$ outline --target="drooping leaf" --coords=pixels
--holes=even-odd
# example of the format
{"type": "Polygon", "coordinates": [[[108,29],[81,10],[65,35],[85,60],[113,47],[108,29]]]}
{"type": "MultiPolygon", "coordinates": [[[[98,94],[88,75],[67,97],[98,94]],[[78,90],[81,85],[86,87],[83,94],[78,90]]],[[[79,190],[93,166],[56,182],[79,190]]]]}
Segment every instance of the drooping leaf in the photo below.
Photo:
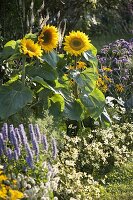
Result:
{"type": "Polygon", "coordinates": [[[57,78],[57,74],[56,70],[51,67],[51,66],[46,63],[40,65],[36,66],[38,65],[27,66],[26,69],[26,74],[31,77],[35,77],[38,76],[46,80],[48,80],[52,81],[56,79],[57,78]]]}
{"type": "Polygon", "coordinates": [[[88,112],[89,116],[95,119],[97,119],[99,116],[103,111],[105,103],[105,98],[102,92],[97,88],[96,88],[89,94],[87,94],[81,93],[80,96],[81,101],[86,108],[88,112]]]}
{"type": "Polygon", "coordinates": [[[82,72],[81,73],[75,70],[76,71],[72,71],[71,70],[70,75],[73,80],[75,80],[75,81],[80,89],[85,90],[90,93],[96,86],[96,82],[98,78],[98,74],[96,72],[95,74],[93,68],[88,68],[82,72]]]}
{"type": "Polygon", "coordinates": [[[5,119],[21,110],[21,109],[27,105],[27,104],[32,102],[32,91],[28,88],[23,86],[21,82],[16,82],[9,86],[1,86],[0,89],[0,117],[1,119],[5,119]]]}
{"type": "Polygon", "coordinates": [[[58,54],[57,55],[56,51],[52,50],[54,51],[52,51],[46,54],[42,57],[42,61],[43,60],[48,63],[51,67],[55,68],[57,65],[57,63],[59,59],[58,54]]]}
{"type": "Polygon", "coordinates": [[[36,82],[40,84],[44,87],[51,90],[55,93],[57,93],[56,90],[45,81],[43,80],[44,79],[38,76],[37,76],[31,80],[34,82],[36,82]]]}
{"type": "Polygon", "coordinates": [[[81,120],[81,116],[83,111],[82,108],[82,106],[79,100],[77,98],[77,100],[70,102],[65,102],[65,106],[64,113],[63,113],[65,117],[71,120],[77,120],[77,121],[81,120]]]}
{"type": "Polygon", "coordinates": [[[107,111],[104,107],[104,111],[102,112],[100,117],[99,117],[101,124],[105,127],[110,127],[112,122],[108,113],[107,112],[107,111]]]}
{"type": "Polygon", "coordinates": [[[64,110],[65,102],[64,103],[64,98],[59,94],[55,94],[50,98],[49,99],[54,103],[58,102],[60,104],[61,112],[64,110]]]}

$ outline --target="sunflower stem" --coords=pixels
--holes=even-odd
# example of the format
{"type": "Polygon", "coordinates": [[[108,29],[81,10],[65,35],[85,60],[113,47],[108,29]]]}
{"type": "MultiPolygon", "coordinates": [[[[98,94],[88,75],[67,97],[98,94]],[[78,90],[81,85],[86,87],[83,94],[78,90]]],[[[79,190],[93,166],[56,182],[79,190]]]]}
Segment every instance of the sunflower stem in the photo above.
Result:
{"type": "Polygon", "coordinates": [[[22,60],[22,75],[21,79],[22,77],[22,83],[24,87],[25,85],[25,67],[26,57],[23,57],[22,60]]]}
{"type": "MultiPolygon", "coordinates": [[[[74,84],[74,89],[73,87],[74,91],[74,95],[77,100],[78,96],[78,86],[76,82],[74,84]]],[[[75,56],[74,62],[75,61],[74,65],[74,69],[77,70],[77,57],[75,56]]]]}

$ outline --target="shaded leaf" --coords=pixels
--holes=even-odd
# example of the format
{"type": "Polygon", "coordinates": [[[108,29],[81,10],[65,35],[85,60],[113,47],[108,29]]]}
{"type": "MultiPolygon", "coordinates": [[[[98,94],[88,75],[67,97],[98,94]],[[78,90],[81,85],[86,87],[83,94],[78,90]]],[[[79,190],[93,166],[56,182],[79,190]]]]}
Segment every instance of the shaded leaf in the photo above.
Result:
{"type": "Polygon", "coordinates": [[[21,82],[16,82],[9,86],[1,86],[0,89],[0,117],[1,119],[5,119],[12,115],[16,113],[20,110],[27,105],[27,104],[32,102],[32,91],[28,88],[23,86],[21,82]]]}

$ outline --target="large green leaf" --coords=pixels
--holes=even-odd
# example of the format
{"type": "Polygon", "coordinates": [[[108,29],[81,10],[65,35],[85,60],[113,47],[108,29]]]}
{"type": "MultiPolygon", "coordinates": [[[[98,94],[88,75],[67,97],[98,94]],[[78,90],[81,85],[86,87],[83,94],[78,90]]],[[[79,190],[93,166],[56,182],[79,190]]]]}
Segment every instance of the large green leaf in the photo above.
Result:
{"type": "Polygon", "coordinates": [[[57,55],[56,51],[52,50],[54,51],[52,51],[46,54],[42,57],[42,61],[43,60],[48,63],[48,64],[54,68],[56,67],[59,59],[58,54],[57,55]]]}
{"type": "Polygon", "coordinates": [[[77,99],[78,100],[76,100],[72,102],[65,102],[65,106],[64,113],[63,113],[65,117],[71,120],[77,120],[77,121],[81,120],[81,116],[83,111],[82,108],[81,102],[77,99]]]}
{"type": "Polygon", "coordinates": [[[10,58],[11,59],[12,58],[13,59],[17,57],[18,57],[18,56],[20,53],[18,47],[20,40],[16,41],[12,40],[8,42],[4,45],[3,51],[2,51],[0,56],[2,59],[6,59],[10,58]]]}
{"type": "Polygon", "coordinates": [[[89,116],[90,116],[95,119],[97,119],[99,116],[103,111],[105,104],[105,98],[102,92],[97,88],[96,88],[89,94],[85,94],[81,93],[80,96],[81,101],[86,108],[88,112],[89,116]]]}
{"type": "Polygon", "coordinates": [[[98,64],[98,61],[96,55],[97,51],[95,50],[91,51],[87,51],[83,53],[84,58],[89,62],[93,65],[92,66],[96,68],[98,64]]]}
{"type": "Polygon", "coordinates": [[[0,89],[0,117],[1,119],[5,119],[12,115],[16,113],[29,103],[33,102],[32,101],[32,92],[29,88],[25,87],[19,82],[15,82],[10,86],[1,86],[0,89]]]}
{"type": "Polygon", "coordinates": [[[51,66],[46,63],[45,64],[37,65],[39,66],[35,65],[31,66],[31,65],[26,67],[26,74],[31,77],[35,77],[38,76],[46,80],[48,80],[52,81],[56,79],[57,78],[57,74],[56,70],[51,67],[51,66]]]}
{"type": "Polygon", "coordinates": [[[64,109],[65,104],[64,99],[60,94],[55,94],[50,98],[49,99],[54,103],[58,102],[60,105],[61,111],[65,110],[64,109]]]}
{"type": "Polygon", "coordinates": [[[49,89],[55,93],[57,93],[56,90],[45,81],[43,80],[44,79],[38,76],[37,76],[31,80],[33,81],[31,82],[36,82],[40,84],[45,88],[49,89]]]}
{"type": "Polygon", "coordinates": [[[78,86],[82,91],[85,90],[90,93],[96,86],[96,82],[98,78],[98,74],[96,72],[95,74],[93,68],[88,68],[82,72],[81,73],[75,70],[76,71],[71,71],[70,74],[71,78],[76,81],[76,82],[78,86]]]}

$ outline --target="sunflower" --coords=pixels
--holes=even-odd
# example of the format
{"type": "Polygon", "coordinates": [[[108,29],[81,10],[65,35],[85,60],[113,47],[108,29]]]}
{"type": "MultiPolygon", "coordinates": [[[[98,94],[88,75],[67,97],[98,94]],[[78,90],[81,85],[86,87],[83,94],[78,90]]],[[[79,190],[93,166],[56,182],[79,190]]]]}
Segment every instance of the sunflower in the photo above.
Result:
{"type": "Polygon", "coordinates": [[[68,36],[65,37],[64,48],[64,50],[72,55],[79,56],[77,55],[81,55],[81,53],[82,53],[90,49],[91,49],[91,45],[90,40],[89,40],[87,35],[85,33],[78,31],[77,32],[73,31],[71,32],[70,32],[68,36]]]}
{"type": "Polygon", "coordinates": [[[38,37],[38,42],[41,46],[44,51],[49,52],[53,50],[53,49],[57,47],[58,43],[58,36],[59,38],[57,28],[55,26],[51,26],[47,25],[43,27],[41,32],[39,36],[38,37]]]}
{"type": "Polygon", "coordinates": [[[42,53],[41,46],[40,46],[36,43],[34,43],[34,41],[30,39],[23,38],[21,41],[21,48],[23,52],[23,54],[28,54],[29,56],[30,57],[34,57],[32,56],[38,57],[42,56],[42,53]]]}

